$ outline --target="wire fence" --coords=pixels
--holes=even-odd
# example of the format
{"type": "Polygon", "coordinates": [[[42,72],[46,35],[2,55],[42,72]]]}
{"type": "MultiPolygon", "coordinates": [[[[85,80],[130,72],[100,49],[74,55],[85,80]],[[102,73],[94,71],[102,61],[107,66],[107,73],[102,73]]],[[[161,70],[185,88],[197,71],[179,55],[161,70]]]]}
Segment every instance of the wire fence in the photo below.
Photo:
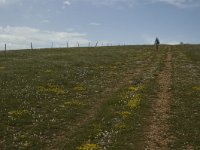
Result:
{"type": "Polygon", "coordinates": [[[40,49],[57,48],[68,48],[85,47],[98,47],[115,46],[126,46],[126,44],[124,43],[120,43],[116,44],[110,43],[101,42],[97,41],[98,42],[89,42],[88,44],[84,44],[77,42],[70,45],[70,43],[68,42],[66,42],[66,46],[62,45],[63,46],[59,46],[59,44],[55,44],[53,41],[51,44],[51,46],[47,47],[49,46],[38,46],[36,43],[36,47],[32,41],[29,46],[27,45],[24,47],[23,45],[22,48],[16,48],[9,44],[5,43],[4,46],[1,45],[0,51],[5,51],[5,52],[9,50],[25,50],[23,49],[29,50],[27,49],[33,50],[40,49]]]}

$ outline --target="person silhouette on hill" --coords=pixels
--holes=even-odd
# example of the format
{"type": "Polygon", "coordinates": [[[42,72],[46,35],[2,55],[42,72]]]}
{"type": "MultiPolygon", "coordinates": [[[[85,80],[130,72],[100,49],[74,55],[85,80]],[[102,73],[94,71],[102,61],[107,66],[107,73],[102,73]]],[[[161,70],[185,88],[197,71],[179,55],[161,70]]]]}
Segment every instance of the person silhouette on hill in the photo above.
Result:
{"type": "Polygon", "coordinates": [[[158,46],[160,43],[159,39],[156,37],[155,41],[154,45],[155,43],[156,50],[158,50],[158,46]]]}

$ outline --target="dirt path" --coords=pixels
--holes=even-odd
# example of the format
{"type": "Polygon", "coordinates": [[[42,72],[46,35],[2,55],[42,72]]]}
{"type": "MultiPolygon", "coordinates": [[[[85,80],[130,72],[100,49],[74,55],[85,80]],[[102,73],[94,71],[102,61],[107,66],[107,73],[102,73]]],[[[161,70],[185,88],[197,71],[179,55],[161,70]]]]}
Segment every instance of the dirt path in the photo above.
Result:
{"type": "Polygon", "coordinates": [[[169,119],[170,105],[171,93],[170,89],[171,87],[172,61],[172,55],[170,50],[169,50],[165,59],[165,66],[163,70],[159,75],[158,80],[159,80],[160,90],[158,94],[158,99],[153,103],[152,108],[151,115],[149,121],[149,126],[147,127],[145,149],[148,150],[161,150],[159,149],[165,150],[170,149],[169,146],[171,139],[171,137],[168,132],[169,128],[168,117],[169,119]]]}

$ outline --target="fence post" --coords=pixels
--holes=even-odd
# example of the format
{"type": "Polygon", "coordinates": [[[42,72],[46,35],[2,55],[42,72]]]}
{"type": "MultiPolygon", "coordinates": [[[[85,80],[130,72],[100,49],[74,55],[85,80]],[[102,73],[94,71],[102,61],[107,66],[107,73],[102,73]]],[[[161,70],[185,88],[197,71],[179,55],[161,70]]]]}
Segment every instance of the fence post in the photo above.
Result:
{"type": "Polygon", "coordinates": [[[98,42],[97,40],[95,47],[99,46],[98,45],[98,42]]]}
{"type": "Polygon", "coordinates": [[[53,47],[53,41],[51,47],[52,49],[53,47]]]}
{"type": "Polygon", "coordinates": [[[77,42],[78,48],[80,46],[79,43],[80,42],[77,42]]]}
{"type": "Polygon", "coordinates": [[[69,45],[67,41],[67,48],[69,48],[69,45]]]}
{"type": "Polygon", "coordinates": [[[31,41],[31,50],[33,50],[33,45],[31,41]]]}
{"type": "Polygon", "coordinates": [[[6,59],[6,54],[7,48],[5,43],[5,45],[5,57],[6,59]]]}
{"type": "Polygon", "coordinates": [[[5,43],[5,54],[7,50],[7,45],[5,43]]]}

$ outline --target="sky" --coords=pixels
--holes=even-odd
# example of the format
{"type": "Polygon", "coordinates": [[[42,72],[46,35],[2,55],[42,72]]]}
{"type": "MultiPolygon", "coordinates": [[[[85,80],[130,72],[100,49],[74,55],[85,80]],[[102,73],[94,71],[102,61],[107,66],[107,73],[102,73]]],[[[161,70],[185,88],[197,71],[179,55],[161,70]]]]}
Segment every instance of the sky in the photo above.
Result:
{"type": "Polygon", "coordinates": [[[52,47],[52,42],[54,47],[66,47],[67,42],[69,46],[78,46],[78,42],[80,46],[94,45],[98,41],[99,46],[110,44],[116,45],[127,44],[153,44],[155,39],[157,36],[162,44],[177,44],[181,42],[195,44],[200,43],[200,0],[0,0],[0,50],[3,50],[6,42],[7,49],[23,49],[30,48],[31,42],[32,42],[34,48],[52,47]]]}

